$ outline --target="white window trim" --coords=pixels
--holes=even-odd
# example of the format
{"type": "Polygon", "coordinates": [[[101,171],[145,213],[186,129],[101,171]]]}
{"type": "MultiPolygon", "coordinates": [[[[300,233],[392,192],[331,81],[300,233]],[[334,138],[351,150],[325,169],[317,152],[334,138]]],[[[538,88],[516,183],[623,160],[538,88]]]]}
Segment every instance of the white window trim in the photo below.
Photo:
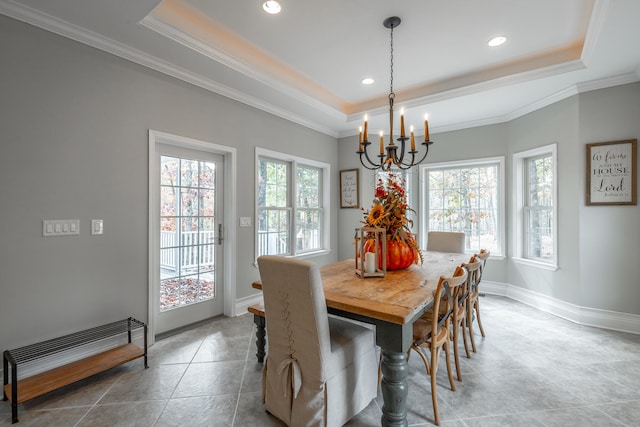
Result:
{"type": "Polygon", "coordinates": [[[501,254],[491,254],[491,259],[504,259],[506,254],[505,237],[506,226],[505,223],[505,156],[497,156],[484,158],[443,162],[423,164],[420,167],[420,179],[419,186],[420,208],[419,220],[420,244],[421,248],[426,248],[428,228],[428,222],[426,219],[426,212],[428,212],[428,199],[425,194],[427,183],[427,174],[429,170],[436,169],[479,166],[498,163],[498,175],[499,179],[498,192],[499,201],[498,212],[498,222],[497,226],[500,231],[498,242],[501,250],[501,254]]]}
{"type": "MultiPolygon", "coordinates": [[[[289,162],[293,165],[291,182],[295,189],[295,165],[299,163],[303,165],[315,167],[322,170],[322,229],[322,236],[323,248],[319,250],[290,255],[291,258],[303,259],[327,254],[331,252],[330,245],[330,224],[331,206],[330,183],[331,171],[330,164],[267,149],[256,147],[255,152],[254,174],[257,173],[260,158],[269,158],[280,161],[289,162]]],[[[258,226],[257,222],[259,209],[257,202],[258,188],[258,177],[254,175],[255,189],[254,196],[254,219],[254,246],[254,256],[257,261],[258,254],[257,251],[258,231],[258,226]]],[[[291,201],[293,207],[294,200],[291,201]]]]}
{"type": "Polygon", "coordinates": [[[513,193],[513,199],[515,202],[513,206],[513,241],[514,255],[513,260],[517,263],[553,271],[558,269],[558,224],[557,184],[558,180],[557,173],[557,143],[547,145],[513,154],[513,180],[514,184],[513,193]],[[524,173],[525,161],[530,158],[536,157],[551,153],[553,166],[553,222],[552,226],[553,244],[553,261],[547,262],[525,258],[524,253],[524,200],[526,194],[524,173]]]}

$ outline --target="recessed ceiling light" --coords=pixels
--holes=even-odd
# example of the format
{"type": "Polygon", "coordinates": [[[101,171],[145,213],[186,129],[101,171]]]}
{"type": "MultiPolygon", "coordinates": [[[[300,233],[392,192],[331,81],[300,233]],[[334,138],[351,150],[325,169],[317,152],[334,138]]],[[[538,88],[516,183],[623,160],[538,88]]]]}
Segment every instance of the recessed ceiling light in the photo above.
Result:
{"type": "Polygon", "coordinates": [[[372,78],[365,78],[362,80],[362,84],[367,85],[373,84],[374,83],[374,79],[372,78]]]}
{"type": "Polygon", "coordinates": [[[496,36],[489,40],[488,43],[489,46],[494,47],[499,46],[505,43],[507,39],[505,36],[496,36]]]}
{"type": "Polygon", "coordinates": [[[276,14],[280,13],[281,9],[281,5],[279,1],[271,0],[266,0],[268,1],[264,1],[262,6],[264,11],[270,14],[276,14]]]}

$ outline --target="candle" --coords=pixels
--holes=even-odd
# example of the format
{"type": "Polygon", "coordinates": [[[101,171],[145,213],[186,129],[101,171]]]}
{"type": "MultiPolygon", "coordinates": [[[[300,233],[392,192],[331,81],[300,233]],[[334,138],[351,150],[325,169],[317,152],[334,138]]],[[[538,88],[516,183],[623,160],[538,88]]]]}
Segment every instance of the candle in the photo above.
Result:
{"type": "Polygon", "coordinates": [[[368,139],[368,125],[367,116],[365,113],[364,120],[364,132],[363,136],[365,141],[369,140],[368,139]]]}
{"type": "Polygon", "coordinates": [[[414,128],[412,124],[410,127],[410,137],[411,147],[411,151],[415,151],[415,147],[414,132],[414,128]]]}
{"type": "Polygon", "coordinates": [[[363,140],[362,127],[361,125],[359,128],[359,152],[362,152],[363,150],[363,143],[362,145],[363,140]]]}
{"type": "Polygon", "coordinates": [[[428,114],[425,114],[424,119],[425,117],[424,124],[424,141],[428,141],[430,140],[429,137],[428,118],[428,114]]]}
{"type": "Polygon", "coordinates": [[[380,153],[381,155],[384,154],[384,146],[383,135],[383,131],[380,131],[380,153]]]}
{"type": "Polygon", "coordinates": [[[401,109],[400,121],[401,127],[400,131],[400,135],[401,137],[405,137],[405,133],[404,116],[404,108],[401,109]]]}
{"type": "Polygon", "coordinates": [[[373,273],[376,271],[375,264],[375,254],[371,252],[367,252],[366,254],[365,252],[365,261],[364,265],[366,274],[367,273],[373,273]]]}

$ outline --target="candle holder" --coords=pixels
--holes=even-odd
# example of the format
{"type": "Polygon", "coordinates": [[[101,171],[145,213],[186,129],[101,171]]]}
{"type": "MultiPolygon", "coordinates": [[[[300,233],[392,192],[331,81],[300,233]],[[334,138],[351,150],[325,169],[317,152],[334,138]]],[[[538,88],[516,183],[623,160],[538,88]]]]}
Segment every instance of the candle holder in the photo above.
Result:
{"type": "Polygon", "coordinates": [[[356,274],[363,278],[372,277],[386,277],[386,230],[383,228],[367,227],[356,228],[355,241],[355,270],[356,274]],[[373,248],[366,244],[370,241],[373,243],[373,248]],[[365,252],[365,246],[367,246],[367,252],[365,252]],[[381,259],[381,266],[379,261],[381,259]]]}

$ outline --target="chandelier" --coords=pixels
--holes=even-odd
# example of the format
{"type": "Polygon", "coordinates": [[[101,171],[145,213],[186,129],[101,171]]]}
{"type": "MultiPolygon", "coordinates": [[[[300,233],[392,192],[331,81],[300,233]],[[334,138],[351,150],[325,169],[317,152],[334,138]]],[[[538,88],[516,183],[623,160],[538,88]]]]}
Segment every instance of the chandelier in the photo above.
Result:
{"type": "Polygon", "coordinates": [[[394,143],[393,134],[395,93],[393,91],[393,31],[401,22],[400,17],[390,17],[384,20],[383,26],[390,29],[390,92],[388,96],[389,106],[389,144],[385,147],[384,142],[383,131],[380,131],[380,143],[379,154],[375,155],[379,160],[373,161],[367,151],[372,142],[368,140],[368,120],[366,114],[364,118],[364,130],[360,126],[359,139],[359,147],[358,152],[361,164],[366,168],[372,170],[380,169],[389,170],[394,167],[405,170],[423,161],[427,156],[429,147],[433,142],[429,140],[428,118],[425,114],[424,127],[424,140],[420,145],[424,146],[424,153],[420,158],[419,150],[416,149],[413,126],[410,127],[410,137],[405,136],[404,109],[401,110],[400,121],[400,135],[396,140],[399,144],[394,143]],[[410,151],[406,146],[406,141],[410,141],[410,151]],[[420,160],[416,161],[417,156],[420,160]]]}

